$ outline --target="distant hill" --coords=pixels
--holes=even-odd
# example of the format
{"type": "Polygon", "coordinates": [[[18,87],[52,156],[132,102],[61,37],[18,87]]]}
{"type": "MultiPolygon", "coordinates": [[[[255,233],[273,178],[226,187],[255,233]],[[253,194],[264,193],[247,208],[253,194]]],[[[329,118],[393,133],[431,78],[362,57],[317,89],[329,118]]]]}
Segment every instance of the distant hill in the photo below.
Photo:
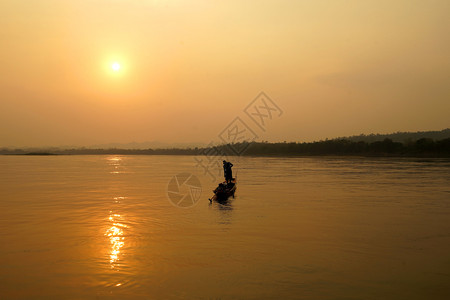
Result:
{"type": "Polygon", "coordinates": [[[258,142],[243,142],[232,144],[223,144],[210,147],[180,148],[172,147],[168,148],[144,149],[132,149],[133,144],[128,144],[126,148],[75,148],[71,149],[51,148],[31,149],[33,148],[17,149],[0,148],[0,155],[86,155],[90,154],[103,155],[115,154],[120,155],[205,155],[218,156],[219,161],[221,156],[247,155],[254,156],[302,156],[317,155],[348,155],[371,156],[401,156],[424,157],[450,157],[450,128],[439,131],[411,132],[400,132],[389,134],[379,134],[363,135],[313,142],[286,142],[280,143],[258,142]]]}
{"type": "Polygon", "coordinates": [[[366,135],[364,134],[346,137],[340,137],[333,140],[340,140],[344,139],[356,142],[363,141],[369,143],[386,140],[386,138],[390,139],[395,142],[406,143],[412,143],[420,139],[425,138],[436,140],[441,140],[445,139],[450,138],[450,128],[449,128],[438,131],[429,131],[407,132],[399,132],[387,134],[372,134],[366,135]]]}

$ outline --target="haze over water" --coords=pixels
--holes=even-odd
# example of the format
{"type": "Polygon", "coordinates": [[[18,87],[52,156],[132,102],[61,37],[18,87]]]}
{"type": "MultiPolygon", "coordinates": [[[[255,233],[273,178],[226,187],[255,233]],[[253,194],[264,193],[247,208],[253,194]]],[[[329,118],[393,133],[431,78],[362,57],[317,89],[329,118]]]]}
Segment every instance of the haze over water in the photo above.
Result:
{"type": "Polygon", "coordinates": [[[223,204],[208,201],[216,184],[194,167],[193,157],[181,156],[52,156],[48,157],[2,156],[0,160],[0,240],[0,299],[342,299],[447,299],[450,295],[450,163],[449,159],[353,158],[236,158],[233,162],[238,173],[238,186],[236,197],[223,204]],[[168,183],[173,176],[190,170],[200,178],[203,191],[199,201],[192,208],[180,208],[171,204],[167,196],[168,183]]]}

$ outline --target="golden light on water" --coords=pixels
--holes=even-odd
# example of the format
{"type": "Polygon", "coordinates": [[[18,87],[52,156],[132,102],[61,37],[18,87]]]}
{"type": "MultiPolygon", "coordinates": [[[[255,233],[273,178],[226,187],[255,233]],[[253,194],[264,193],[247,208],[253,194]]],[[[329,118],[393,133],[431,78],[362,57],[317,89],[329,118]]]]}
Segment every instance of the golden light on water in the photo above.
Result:
{"type": "Polygon", "coordinates": [[[122,158],[118,156],[114,156],[112,157],[108,157],[107,160],[111,162],[118,162],[122,160],[122,158]]]}
{"type": "MultiPolygon", "coordinates": [[[[122,172],[119,169],[121,165],[122,159],[121,157],[117,156],[107,157],[108,163],[109,165],[115,168],[113,169],[115,170],[109,172],[112,174],[118,174],[122,172]]],[[[116,202],[118,202],[116,201],[124,198],[122,197],[115,197],[116,202]]]]}
{"type": "Polygon", "coordinates": [[[109,217],[110,226],[106,231],[105,235],[109,237],[110,244],[109,257],[109,261],[112,269],[116,268],[116,265],[120,259],[121,249],[125,243],[124,230],[128,226],[122,223],[123,218],[120,214],[116,214],[111,211],[109,217]]]}

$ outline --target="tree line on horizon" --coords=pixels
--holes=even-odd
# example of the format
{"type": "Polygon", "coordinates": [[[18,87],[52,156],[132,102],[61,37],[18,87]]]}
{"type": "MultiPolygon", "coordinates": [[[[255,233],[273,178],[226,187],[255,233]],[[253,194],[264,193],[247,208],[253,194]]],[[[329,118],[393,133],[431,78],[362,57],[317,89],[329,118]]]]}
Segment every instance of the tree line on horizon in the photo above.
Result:
{"type": "Polygon", "coordinates": [[[299,155],[355,155],[382,156],[386,155],[405,156],[441,156],[450,157],[450,138],[435,141],[429,138],[422,138],[416,141],[411,141],[404,143],[396,142],[386,137],[383,141],[368,142],[362,141],[353,141],[345,139],[325,140],[325,141],[301,143],[251,143],[243,155],[290,155],[294,156],[299,155]]]}
{"type": "Polygon", "coordinates": [[[368,155],[427,156],[441,156],[450,157],[450,128],[438,131],[400,132],[388,134],[375,134],[354,136],[311,142],[279,142],[271,143],[266,141],[256,142],[245,142],[233,144],[225,144],[212,147],[143,149],[132,149],[110,148],[106,149],[80,148],[67,149],[53,148],[16,149],[0,148],[0,154],[7,155],[87,155],[91,154],[110,155],[203,155],[207,153],[223,154],[228,156],[239,155],[262,156],[268,155],[273,156],[325,155],[368,155]]]}
{"type": "Polygon", "coordinates": [[[442,140],[450,137],[450,128],[437,131],[428,131],[406,132],[398,132],[386,134],[363,134],[346,137],[337,138],[337,140],[343,139],[357,142],[364,141],[370,143],[378,141],[382,141],[387,138],[393,140],[394,142],[409,143],[414,142],[423,138],[427,138],[435,140],[442,140]]]}
{"type": "Polygon", "coordinates": [[[434,140],[430,138],[422,138],[415,141],[402,142],[396,142],[389,138],[386,138],[382,141],[369,142],[363,141],[353,141],[346,139],[338,139],[313,142],[281,142],[277,143],[261,142],[245,142],[233,144],[225,144],[212,147],[177,149],[179,148],[165,149],[91,149],[86,148],[70,149],[54,149],[48,150],[30,151],[26,149],[0,149],[0,154],[7,155],[121,155],[209,155],[222,155],[231,156],[235,155],[254,156],[300,156],[329,155],[351,155],[374,156],[425,156],[450,157],[450,138],[439,140],[434,140]]]}

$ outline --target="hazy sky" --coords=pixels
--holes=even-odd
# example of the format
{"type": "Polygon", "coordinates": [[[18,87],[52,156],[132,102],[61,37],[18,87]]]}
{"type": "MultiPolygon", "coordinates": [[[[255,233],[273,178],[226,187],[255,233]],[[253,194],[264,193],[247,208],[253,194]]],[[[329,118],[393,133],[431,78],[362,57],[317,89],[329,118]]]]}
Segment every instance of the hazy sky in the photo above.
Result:
{"type": "Polygon", "coordinates": [[[306,1],[260,0],[256,1],[156,0],[0,0],[0,146],[31,146],[88,145],[115,142],[147,141],[180,142],[207,142],[217,139],[217,135],[236,117],[241,117],[262,139],[272,141],[307,141],[362,133],[427,130],[439,130],[450,126],[450,1],[379,0],[375,1],[306,1]],[[243,110],[263,90],[284,112],[282,116],[268,122],[265,133],[247,120],[243,110]],[[120,70],[115,71],[110,67],[115,61],[121,65],[120,70]]]}

